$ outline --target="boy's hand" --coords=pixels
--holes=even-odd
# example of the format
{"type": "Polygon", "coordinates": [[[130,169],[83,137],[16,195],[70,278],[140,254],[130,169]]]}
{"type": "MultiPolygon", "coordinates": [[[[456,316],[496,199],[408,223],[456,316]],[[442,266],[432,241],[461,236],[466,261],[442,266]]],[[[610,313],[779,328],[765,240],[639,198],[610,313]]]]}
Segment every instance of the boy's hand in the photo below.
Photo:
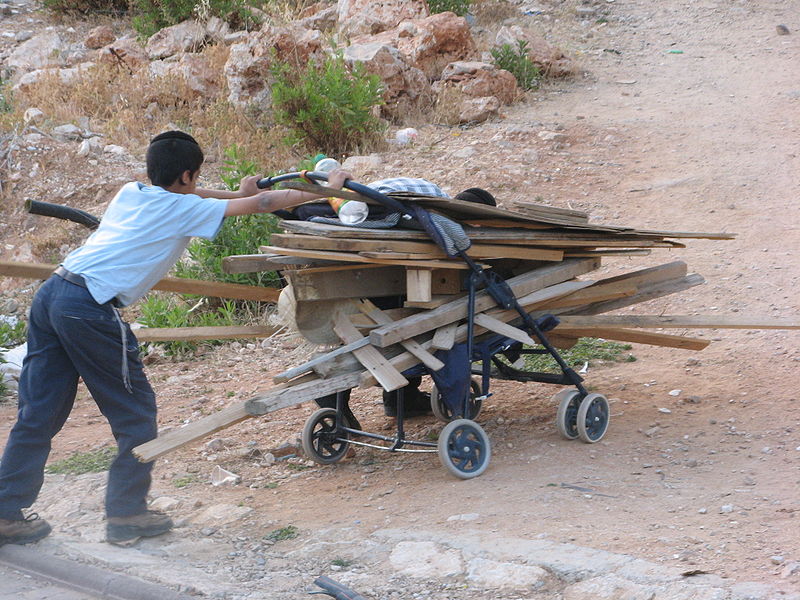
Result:
{"type": "Polygon", "coordinates": [[[328,179],[328,183],[330,187],[337,189],[341,189],[343,186],[346,180],[352,179],[352,175],[350,172],[340,169],[335,169],[329,173],[328,179]]]}
{"type": "Polygon", "coordinates": [[[246,176],[240,180],[240,186],[238,192],[239,197],[248,197],[253,196],[262,191],[257,186],[257,182],[262,178],[259,176],[246,176]]]}

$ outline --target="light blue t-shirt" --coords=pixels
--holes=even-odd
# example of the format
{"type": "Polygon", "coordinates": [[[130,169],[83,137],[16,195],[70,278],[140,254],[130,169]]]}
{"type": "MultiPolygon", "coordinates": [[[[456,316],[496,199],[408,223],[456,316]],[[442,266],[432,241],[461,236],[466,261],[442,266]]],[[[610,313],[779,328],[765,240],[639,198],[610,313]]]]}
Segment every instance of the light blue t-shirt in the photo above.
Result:
{"type": "Polygon", "coordinates": [[[83,246],[70,253],[62,264],[65,268],[84,277],[89,291],[96,301],[102,304],[116,297],[123,307],[135,302],[158,282],[178,260],[192,237],[214,238],[221,225],[227,205],[227,200],[206,199],[194,194],[182,194],[170,192],[160,187],[131,182],[123,186],[109,205],[97,230],[91,235],[83,246]]]}

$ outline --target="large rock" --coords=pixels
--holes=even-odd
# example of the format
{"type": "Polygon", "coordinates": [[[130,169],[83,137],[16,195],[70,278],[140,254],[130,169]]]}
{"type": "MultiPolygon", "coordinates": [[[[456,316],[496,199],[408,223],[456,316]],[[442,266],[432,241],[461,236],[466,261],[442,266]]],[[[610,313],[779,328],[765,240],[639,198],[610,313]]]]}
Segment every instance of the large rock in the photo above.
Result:
{"type": "Polygon", "coordinates": [[[115,41],[116,37],[111,27],[107,25],[103,25],[94,28],[89,32],[83,44],[88,48],[93,49],[99,49],[115,41]]]}
{"type": "Polygon", "coordinates": [[[335,5],[327,5],[324,1],[308,7],[300,13],[301,18],[297,21],[300,25],[308,29],[314,29],[325,32],[329,31],[334,29],[338,23],[338,7],[335,5]]]}
{"type": "Polygon", "coordinates": [[[391,553],[389,560],[392,566],[398,571],[407,576],[418,578],[432,578],[449,577],[460,575],[463,571],[461,554],[457,550],[451,549],[446,550],[433,542],[425,541],[404,541],[397,544],[391,553]]]}
{"type": "Polygon", "coordinates": [[[485,588],[504,589],[515,589],[522,590],[535,589],[543,586],[549,574],[541,567],[502,562],[481,558],[476,558],[469,561],[467,576],[467,580],[474,584],[485,588]]]}
{"type": "Polygon", "coordinates": [[[405,63],[402,59],[398,50],[391,46],[377,42],[366,44],[353,44],[345,49],[344,54],[346,62],[350,65],[361,64],[367,72],[379,76],[383,84],[383,99],[385,103],[382,107],[382,112],[388,116],[397,118],[404,114],[420,100],[431,99],[431,86],[425,74],[420,70],[405,63]]]}
{"type": "Polygon", "coordinates": [[[467,59],[475,53],[475,46],[467,21],[451,12],[444,12],[426,18],[402,22],[396,29],[373,36],[354,39],[353,43],[367,44],[372,42],[381,43],[395,47],[399,50],[404,61],[419,69],[431,80],[438,78],[443,68],[451,62],[467,59]]]}
{"type": "Polygon", "coordinates": [[[21,76],[28,72],[49,67],[64,66],[64,60],[62,55],[66,47],[60,36],[54,31],[48,31],[38,35],[21,44],[9,55],[5,62],[5,67],[14,72],[14,80],[18,81],[21,76]]]}
{"type": "Polygon", "coordinates": [[[207,57],[202,54],[183,54],[179,61],[153,61],[148,68],[151,76],[182,80],[194,98],[211,98],[219,94],[219,76],[209,63],[207,57]]]}
{"type": "Polygon", "coordinates": [[[236,105],[243,106],[251,103],[268,105],[270,101],[270,88],[272,79],[270,69],[275,60],[291,63],[299,69],[304,67],[312,58],[322,57],[323,36],[319,31],[306,29],[296,24],[281,28],[268,26],[257,32],[251,34],[242,42],[232,45],[224,70],[229,90],[229,100],[236,105]]]}
{"type": "Polygon", "coordinates": [[[189,20],[160,30],[148,39],[146,46],[146,50],[150,59],[155,60],[166,58],[182,52],[198,52],[203,48],[208,38],[208,32],[206,26],[194,20],[189,20]]]}
{"type": "Polygon", "coordinates": [[[518,97],[519,91],[516,79],[513,74],[488,63],[478,62],[457,61],[449,64],[442,72],[441,81],[445,82],[456,83],[465,95],[476,98],[494,96],[504,103],[511,103],[518,97]]]}
{"type": "Polygon", "coordinates": [[[604,575],[572,584],[563,590],[563,600],[653,600],[654,594],[652,587],[640,585],[614,575],[604,575]]]}
{"type": "Polygon", "coordinates": [[[493,96],[488,97],[467,99],[462,102],[459,115],[459,122],[463,124],[470,123],[481,123],[498,114],[501,103],[499,99],[493,96]]]}
{"type": "Polygon", "coordinates": [[[20,77],[12,89],[15,93],[19,92],[24,93],[37,84],[48,79],[57,79],[60,84],[67,86],[73,85],[78,82],[83,74],[94,67],[95,63],[84,63],[76,67],[66,68],[54,68],[40,69],[29,72],[20,77]]]}
{"type": "Polygon", "coordinates": [[[372,0],[338,0],[337,8],[338,14],[338,21],[343,24],[342,31],[347,34],[353,36],[374,35],[395,28],[403,21],[424,18],[431,15],[426,0],[383,0],[379,3],[372,0]]]}
{"type": "Polygon", "coordinates": [[[125,37],[116,40],[112,43],[98,50],[97,55],[97,61],[101,63],[119,65],[132,71],[136,71],[145,65],[149,64],[150,60],[144,48],[135,38],[129,37],[125,37]]]}
{"type": "Polygon", "coordinates": [[[511,45],[516,49],[519,41],[524,41],[528,43],[527,53],[530,60],[538,66],[543,76],[556,78],[569,76],[574,74],[577,68],[574,62],[559,49],[551,45],[541,37],[515,25],[509,27],[504,25],[495,36],[495,48],[507,44],[511,45]]]}

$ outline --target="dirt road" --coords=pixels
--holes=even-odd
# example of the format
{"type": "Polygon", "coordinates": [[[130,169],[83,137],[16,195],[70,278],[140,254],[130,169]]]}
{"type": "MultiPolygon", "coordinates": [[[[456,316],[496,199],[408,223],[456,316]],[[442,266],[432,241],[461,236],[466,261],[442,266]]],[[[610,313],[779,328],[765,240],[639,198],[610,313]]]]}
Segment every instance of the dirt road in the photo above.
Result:
{"type": "MultiPolygon", "coordinates": [[[[800,356],[797,332],[706,331],[714,343],[701,353],[635,346],[637,361],[589,370],[587,384],[612,399],[612,424],[607,438],[595,446],[561,440],[553,425],[552,387],[498,382],[480,420],[493,442],[492,468],[476,480],[456,481],[447,475],[434,457],[358,451],[357,457],[332,467],[293,471],[278,465],[267,470],[231,452],[214,452],[201,445],[182,450],[157,465],[154,495],[181,499],[190,526],[202,505],[226,503],[254,508],[257,519],[225,526],[226,535],[258,536],[289,523],[311,538],[318,529],[354,528],[365,535],[381,527],[457,532],[463,528],[484,535],[488,545],[495,536],[540,538],[628,554],[685,570],[700,569],[723,576],[765,582],[787,592],[800,590],[800,574],[789,567],[800,560],[800,415],[795,377],[800,356]],[[243,475],[243,485],[228,489],[205,485],[215,463],[243,475]],[[189,473],[197,483],[176,489],[175,480],[189,473]],[[479,515],[468,523],[447,520],[458,513],[479,515]]],[[[607,262],[607,271],[683,259],[708,282],[678,296],[634,307],[637,314],[727,314],[789,317],[797,315],[799,191],[800,27],[796,2],[771,0],[756,3],[739,0],[659,1],[610,0],[596,5],[598,12],[584,23],[550,13],[549,31],[565,35],[587,76],[548,87],[505,112],[505,119],[453,134],[433,127],[422,128],[420,145],[385,156],[385,176],[404,173],[430,178],[453,192],[477,184],[495,192],[500,200],[527,198],[589,211],[596,220],[655,229],[738,232],[735,242],[693,241],[687,249],[607,262]],[[556,130],[567,138],[547,143],[537,134],[556,130]],[[777,24],[785,24],[792,33],[778,36],[777,24]]],[[[162,404],[161,423],[174,426],[211,406],[248,397],[288,363],[296,341],[279,338],[266,353],[259,347],[214,353],[182,366],[159,363],[149,367],[162,404]]],[[[293,436],[313,408],[304,407],[237,426],[221,434],[237,451],[251,444],[268,449],[293,436]]],[[[57,458],[106,436],[85,397],[53,450],[57,458]]],[[[379,393],[357,393],[354,406],[365,427],[381,428],[379,393]]],[[[420,419],[410,429],[419,436],[439,431],[432,419],[420,419]]]]}

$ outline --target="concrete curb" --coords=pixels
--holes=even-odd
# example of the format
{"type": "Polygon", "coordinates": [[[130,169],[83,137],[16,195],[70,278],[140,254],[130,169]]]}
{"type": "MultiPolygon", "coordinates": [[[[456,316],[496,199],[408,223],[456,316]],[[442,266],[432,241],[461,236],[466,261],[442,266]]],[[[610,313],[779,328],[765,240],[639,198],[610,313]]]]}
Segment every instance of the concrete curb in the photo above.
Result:
{"type": "Polygon", "coordinates": [[[56,557],[19,545],[5,545],[0,548],[0,563],[17,570],[89,594],[114,600],[193,600],[191,597],[143,580],[56,557]]]}

